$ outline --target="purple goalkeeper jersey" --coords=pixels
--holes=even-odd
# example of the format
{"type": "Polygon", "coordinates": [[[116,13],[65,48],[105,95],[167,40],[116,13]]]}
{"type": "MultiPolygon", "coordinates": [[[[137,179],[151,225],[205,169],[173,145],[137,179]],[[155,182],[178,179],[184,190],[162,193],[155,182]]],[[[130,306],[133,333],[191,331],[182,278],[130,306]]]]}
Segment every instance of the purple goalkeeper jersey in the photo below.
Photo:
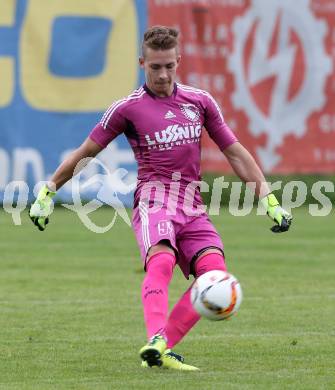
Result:
{"type": "MultiPolygon", "coordinates": [[[[138,166],[138,182],[135,194],[135,206],[137,205],[143,184],[152,181],[160,181],[168,190],[172,180],[173,173],[180,173],[180,187],[178,198],[182,196],[183,192],[189,183],[201,180],[200,173],[200,163],[201,153],[200,138],[204,127],[210,136],[222,151],[238,140],[224,120],[218,104],[208,92],[181,84],[176,83],[172,95],[168,97],[158,97],[145,85],[136,90],[128,96],[113,103],[104,114],[101,120],[90,133],[90,139],[102,147],[106,147],[110,142],[120,134],[124,133],[133,150],[138,166]]],[[[199,188],[195,192],[194,204],[202,203],[199,188]]]]}

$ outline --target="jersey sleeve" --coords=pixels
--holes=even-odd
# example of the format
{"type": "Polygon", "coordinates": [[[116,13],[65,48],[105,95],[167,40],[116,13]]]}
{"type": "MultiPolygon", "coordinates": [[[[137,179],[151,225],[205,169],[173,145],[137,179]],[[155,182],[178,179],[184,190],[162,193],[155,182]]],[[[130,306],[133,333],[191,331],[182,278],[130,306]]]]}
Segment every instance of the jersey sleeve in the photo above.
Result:
{"type": "Polygon", "coordinates": [[[229,146],[238,141],[237,137],[225,122],[221,111],[217,103],[213,97],[208,93],[206,97],[205,120],[204,125],[209,135],[222,151],[229,146]]]}
{"type": "Polygon", "coordinates": [[[95,126],[89,135],[90,139],[100,146],[104,148],[114,139],[123,132],[126,127],[126,120],[122,113],[122,103],[116,102],[105,112],[102,118],[99,123],[95,126]]]}

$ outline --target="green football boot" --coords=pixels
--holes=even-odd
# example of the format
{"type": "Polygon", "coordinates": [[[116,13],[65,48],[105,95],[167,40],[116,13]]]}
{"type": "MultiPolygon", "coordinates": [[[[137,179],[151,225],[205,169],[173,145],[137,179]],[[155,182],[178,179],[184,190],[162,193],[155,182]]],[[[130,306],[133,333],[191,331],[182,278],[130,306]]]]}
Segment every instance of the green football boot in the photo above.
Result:
{"type": "Polygon", "coordinates": [[[149,367],[154,366],[161,366],[162,364],[162,356],[167,346],[165,338],[159,334],[155,334],[149,341],[145,346],[140,349],[139,353],[142,360],[147,363],[149,367]]]}
{"type": "MultiPolygon", "coordinates": [[[[166,349],[161,358],[162,363],[157,367],[165,369],[170,369],[182,371],[199,371],[199,369],[198,368],[184,363],[184,357],[173,352],[169,349],[166,349]]],[[[143,368],[147,368],[151,367],[147,362],[147,361],[142,360],[142,364],[141,364],[143,368]]]]}

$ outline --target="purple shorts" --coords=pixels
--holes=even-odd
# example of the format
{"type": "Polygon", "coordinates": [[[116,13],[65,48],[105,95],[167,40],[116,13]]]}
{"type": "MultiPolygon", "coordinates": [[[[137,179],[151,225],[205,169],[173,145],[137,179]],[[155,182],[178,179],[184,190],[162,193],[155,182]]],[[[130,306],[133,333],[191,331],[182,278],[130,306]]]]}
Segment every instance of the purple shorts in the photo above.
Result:
{"type": "Polygon", "coordinates": [[[142,259],[145,265],[148,251],[151,247],[163,240],[168,240],[175,251],[177,256],[177,262],[186,278],[192,273],[191,266],[192,261],[199,252],[204,249],[210,247],[214,247],[219,248],[223,253],[223,244],[220,237],[206,213],[196,216],[187,216],[182,210],[178,210],[176,215],[168,215],[167,210],[164,206],[153,213],[144,202],[139,202],[139,205],[133,211],[133,217],[132,221],[133,227],[140,250],[142,259]]]}

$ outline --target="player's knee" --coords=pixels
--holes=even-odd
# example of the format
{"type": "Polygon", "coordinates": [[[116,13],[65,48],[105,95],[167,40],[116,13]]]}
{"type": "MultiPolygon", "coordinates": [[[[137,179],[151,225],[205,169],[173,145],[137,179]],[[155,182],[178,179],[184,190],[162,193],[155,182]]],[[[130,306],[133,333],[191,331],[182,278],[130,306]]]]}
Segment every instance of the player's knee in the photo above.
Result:
{"type": "Polygon", "coordinates": [[[152,256],[160,252],[169,253],[173,254],[174,256],[174,250],[171,246],[170,242],[167,240],[163,240],[149,248],[147,256],[147,262],[149,262],[152,256]]]}
{"type": "Polygon", "coordinates": [[[173,251],[172,252],[164,251],[159,251],[161,252],[156,252],[152,254],[147,260],[146,265],[146,269],[147,273],[154,273],[158,277],[171,277],[176,261],[175,255],[173,251]]]}
{"type": "Polygon", "coordinates": [[[216,251],[209,251],[207,254],[206,252],[198,259],[197,260],[195,264],[195,276],[198,277],[207,272],[214,270],[219,270],[226,271],[227,269],[225,264],[225,260],[223,254],[218,250],[216,251]]]}

